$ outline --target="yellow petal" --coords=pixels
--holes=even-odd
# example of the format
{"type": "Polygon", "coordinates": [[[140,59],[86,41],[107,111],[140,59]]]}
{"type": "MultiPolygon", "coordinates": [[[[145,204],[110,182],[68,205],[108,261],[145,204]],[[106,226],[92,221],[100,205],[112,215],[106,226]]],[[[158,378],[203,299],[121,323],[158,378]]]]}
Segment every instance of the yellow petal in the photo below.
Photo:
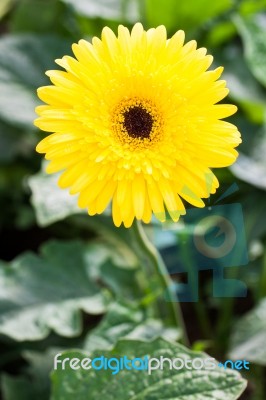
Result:
{"type": "Polygon", "coordinates": [[[112,198],[114,194],[117,184],[115,181],[109,181],[101,192],[98,196],[96,200],[96,210],[98,214],[100,214],[105,210],[112,198]]]}
{"type": "Polygon", "coordinates": [[[146,184],[142,175],[143,174],[136,174],[134,180],[133,179],[132,189],[133,205],[135,214],[137,219],[141,219],[143,215],[145,202],[146,192],[146,184]]]}

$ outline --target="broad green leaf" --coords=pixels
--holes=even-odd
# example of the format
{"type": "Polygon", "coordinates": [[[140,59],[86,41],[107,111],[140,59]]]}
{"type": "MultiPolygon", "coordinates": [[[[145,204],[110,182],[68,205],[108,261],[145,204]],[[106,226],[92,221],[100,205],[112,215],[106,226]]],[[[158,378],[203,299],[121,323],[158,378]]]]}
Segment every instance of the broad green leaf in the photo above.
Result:
{"type": "Polygon", "coordinates": [[[30,340],[39,340],[47,337],[51,330],[62,336],[71,337],[79,335],[82,329],[81,310],[94,315],[103,313],[105,309],[105,300],[98,287],[89,279],[87,270],[89,266],[86,260],[86,256],[89,250],[85,245],[79,242],[51,242],[41,247],[40,256],[28,252],[22,255],[9,264],[1,263],[0,274],[0,333],[19,341],[30,340]]]}
{"type": "MultiPolygon", "coordinates": [[[[98,371],[79,369],[78,371],[71,369],[68,363],[63,371],[60,367],[52,374],[53,387],[52,392],[52,400],[70,400],[74,397],[80,400],[94,399],[117,400],[154,400],[169,399],[204,400],[208,399],[217,400],[225,399],[230,400],[238,399],[247,384],[236,371],[222,369],[217,366],[214,370],[195,369],[187,370],[176,370],[167,368],[154,370],[149,376],[147,370],[139,371],[133,370],[129,371],[125,369],[114,375],[110,369],[98,371]]],[[[189,359],[206,358],[207,354],[191,351],[179,344],[169,342],[163,339],[157,339],[151,342],[147,342],[131,340],[122,340],[110,351],[98,351],[88,356],[92,358],[103,356],[109,358],[126,356],[130,359],[137,357],[141,358],[146,356],[160,358],[160,357],[189,359]]],[[[61,361],[64,357],[83,359],[89,355],[77,351],[73,351],[61,354],[61,361]]]]}
{"type": "Polygon", "coordinates": [[[172,32],[181,29],[188,31],[198,27],[207,21],[219,15],[228,10],[232,7],[232,0],[213,1],[205,0],[188,0],[184,1],[168,0],[160,1],[162,0],[145,0],[146,2],[147,21],[150,26],[154,27],[163,24],[172,32]]]}
{"type": "MultiPolygon", "coordinates": [[[[94,276],[94,280],[97,276],[97,279],[105,284],[107,288],[109,288],[112,293],[119,298],[122,298],[131,300],[135,300],[139,298],[143,295],[138,281],[137,280],[137,275],[139,271],[143,272],[140,268],[136,268],[135,260],[133,258],[129,259],[125,257],[115,248],[111,244],[109,250],[107,250],[109,246],[107,244],[104,244],[107,254],[106,261],[101,264],[94,276]]],[[[103,242],[99,244],[99,251],[103,254],[103,242]]],[[[144,279],[143,277],[144,273],[141,278],[144,279]]]]}
{"type": "Polygon", "coordinates": [[[138,10],[138,0],[96,0],[61,0],[72,8],[77,14],[91,18],[100,18],[108,20],[114,20],[121,21],[135,22],[139,19],[138,10]]]}
{"type": "Polygon", "coordinates": [[[33,129],[33,121],[36,117],[34,110],[36,105],[40,104],[36,95],[36,89],[40,86],[49,84],[49,80],[45,77],[44,72],[49,69],[54,68],[54,59],[62,56],[69,51],[70,47],[68,40],[62,39],[56,36],[42,36],[23,34],[18,35],[9,35],[3,36],[0,40],[0,53],[2,56],[0,60],[0,117],[5,121],[16,126],[28,129],[33,129]]]}
{"type": "MultiPolygon", "coordinates": [[[[103,245],[110,250],[109,256],[117,267],[125,269],[135,269],[138,264],[138,260],[133,248],[131,247],[130,238],[130,231],[125,228],[116,228],[110,216],[100,215],[93,217],[78,215],[80,216],[75,216],[69,219],[70,223],[74,221],[81,226],[88,229],[88,227],[98,233],[102,241],[93,244],[95,252],[94,260],[98,260],[103,258],[103,245]]],[[[120,276],[118,280],[114,272],[110,266],[103,263],[101,268],[105,277],[105,281],[112,287],[115,293],[118,281],[126,287],[128,286],[131,277],[127,275],[123,276],[119,271],[120,276]]]]}
{"type": "Polygon", "coordinates": [[[176,329],[164,327],[162,321],[155,319],[147,318],[146,311],[138,306],[133,307],[128,304],[115,302],[110,305],[106,314],[97,327],[88,334],[85,340],[84,349],[90,352],[97,350],[107,350],[112,348],[119,339],[125,338],[146,340],[150,340],[160,336],[162,336],[168,339],[176,340],[180,338],[179,331],[176,329]]]}
{"type": "Polygon", "coordinates": [[[36,212],[36,216],[39,226],[47,226],[55,222],[62,220],[68,216],[71,215],[83,212],[77,205],[77,196],[71,196],[67,189],[63,190],[58,187],[57,182],[59,178],[58,174],[47,175],[43,170],[28,179],[28,183],[32,192],[32,204],[36,212]]]}
{"type": "Polygon", "coordinates": [[[265,39],[266,35],[266,13],[260,13],[244,18],[240,17],[239,15],[235,17],[236,26],[242,38],[244,46],[245,54],[250,69],[256,78],[266,87],[266,43],[265,39]]]}
{"type": "Polygon", "coordinates": [[[90,241],[88,244],[84,245],[80,242],[66,242],[67,249],[65,254],[58,250],[57,242],[50,242],[48,247],[51,261],[57,264],[65,264],[66,262],[65,258],[67,254],[71,263],[71,252],[78,250],[78,246],[80,247],[82,260],[85,266],[90,281],[98,284],[107,288],[116,296],[122,298],[131,300],[132,298],[137,299],[140,290],[137,284],[136,277],[138,270],[135,266],[131,265],[130,262],[122,258],[118,250],[103,240],[90,241]]]}
{"type": "Polygon", "coordinates": [[[245,359],[251,362],[266,366],[266,349],[265,345],[266,341],[266,299],[263,299],[258,305],[239,320],[236,324],[233,331],[229,353],[229,357],[235,360],[240,359],[245,359]]]}

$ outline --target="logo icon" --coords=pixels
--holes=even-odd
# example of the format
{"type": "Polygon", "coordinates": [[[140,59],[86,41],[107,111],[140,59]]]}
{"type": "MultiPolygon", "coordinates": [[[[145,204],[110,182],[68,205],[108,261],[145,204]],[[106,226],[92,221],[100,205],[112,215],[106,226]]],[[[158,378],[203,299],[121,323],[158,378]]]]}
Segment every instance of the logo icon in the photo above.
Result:
{"type": "Polygon", "coordinates": [[[161,243],[161,252],[169,271],[170,275],[178,277],[178,274],[186,275],[186,283],[181,283],[173,284],[172,290],[176,290],[178,295],[178,300],[182,302],[196,302],[199,298],[199,275],[201,271],[211,271],[213,276],[213,283],[212,285],[213,297],[245,297],[247,292],[246,284],[235,277],[226,277],[226,270],[231,267],[236,267],[243,266],[248,264],[248,255],[246,241],[244,219],[241,203],[230,203],[222,204],[222,200],[227,198],[239,188],[234,184],[211,206],[207,206],[203,208],[193,208],[187,209],[187,212],[182,221],[175,224],[170,222],[162,226],[161,234],[156,234],[157,238],[156,244],[160,247],[161,243]],[[164,246],[167,239],[168,246],[164,246]]]}

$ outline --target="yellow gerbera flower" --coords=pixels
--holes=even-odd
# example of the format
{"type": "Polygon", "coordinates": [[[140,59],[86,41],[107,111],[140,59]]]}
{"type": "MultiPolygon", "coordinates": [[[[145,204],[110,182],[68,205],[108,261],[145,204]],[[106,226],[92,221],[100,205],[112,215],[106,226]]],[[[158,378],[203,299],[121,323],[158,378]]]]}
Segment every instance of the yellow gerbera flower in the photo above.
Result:
{"type": "Polygon", "coordinates": [[[45,154],[50,162],[47,169],[48,174],[64,170],[58,184],[62,188],[70,187],[70,194],[80,193],[78,203],[81,208],[87,208],[89,215],[101,214],[111,201],[114,222],[117,227],[123,222],[126,227],[130,227],[135,217],[148,223],[153,212],[160,221],[164,221],[166,208],[175,222],[185,211],[182,198],[197,207],[204,207],[203,199],[215,192],[219,182],[209,168],[224,167],[234,163],[238,153],[234,148],[241,142],[240,135],[236,127],[230,123],[220,120],[236,112],[236,106],[223,104],[214,105],[228,94],[225,80],[218,80],[223,70],[222,66],[207,72],[213,60],[204,47],[197,49],[194,39],[184,45],[184,32],[180,30],[169,40],[164,26],[146,31],[139,22],[130,31],[124,26],[118,27],[118,37],[107,27],[103,29],[101,40],[94,37],[92,43],[82,40],[72,46],[76,58],[66,56],[56,62],[67,71],[54,70],[46,72],[54,85],[39,88],[38,92],[39,98],[48,104],[37,107],[36,111],[40,116],[34,124],[44,131],[54,132],[38,144],[37,151],[45,154]]]}

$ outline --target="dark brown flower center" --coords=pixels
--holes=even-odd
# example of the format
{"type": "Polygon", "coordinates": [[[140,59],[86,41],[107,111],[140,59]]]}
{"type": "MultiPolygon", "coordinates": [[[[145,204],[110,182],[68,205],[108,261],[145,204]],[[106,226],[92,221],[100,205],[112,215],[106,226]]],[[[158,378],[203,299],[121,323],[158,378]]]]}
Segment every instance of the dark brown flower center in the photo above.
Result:
{"type": "Polygon", "coordinates": [[[127,110],[123,113],[124,119],[123,125],[127,132],[130,137],[142,139],[149,138],[153,127],[153,118],[149,112],[144,108],[140,106],[132,106],[127,110]]]}

